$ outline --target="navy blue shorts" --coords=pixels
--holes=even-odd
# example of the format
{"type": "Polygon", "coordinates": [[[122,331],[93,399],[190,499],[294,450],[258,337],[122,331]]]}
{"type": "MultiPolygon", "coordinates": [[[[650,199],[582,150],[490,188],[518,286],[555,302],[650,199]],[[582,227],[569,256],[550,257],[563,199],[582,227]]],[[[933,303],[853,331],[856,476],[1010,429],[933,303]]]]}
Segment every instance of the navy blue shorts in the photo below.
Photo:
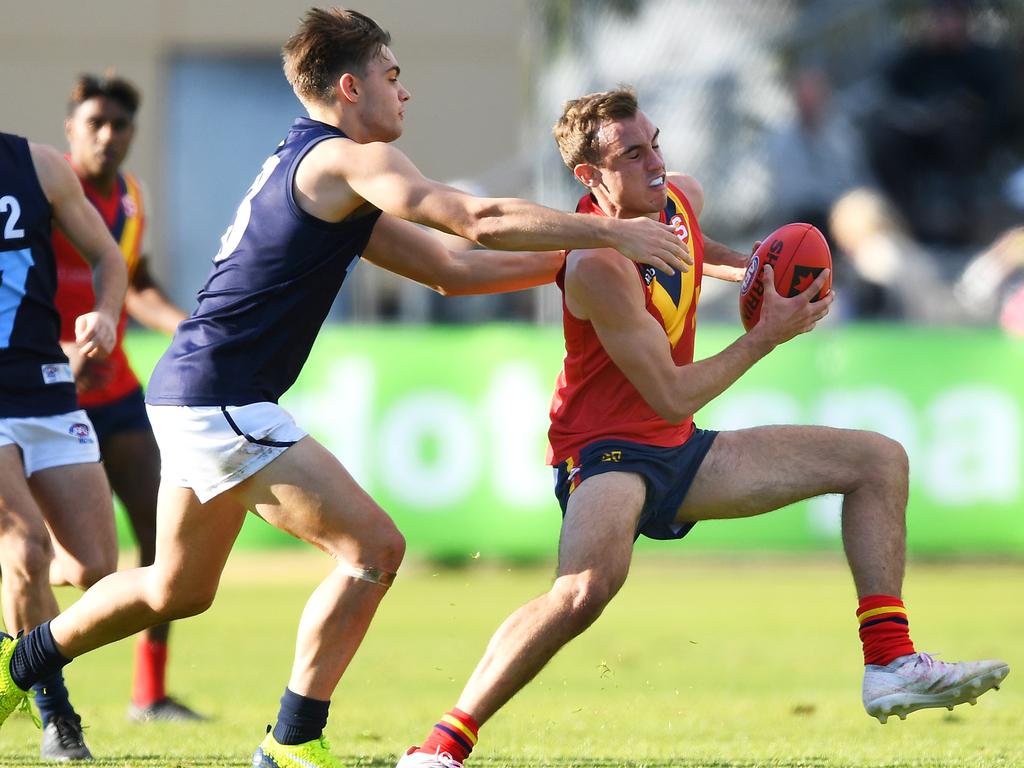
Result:
{"type": "Polygon", "coordinates": [[[144,397],[141,386],[118,400],[103,405],[87,408],[86,411],[93,425],[95,433],[101,442],[107,438],[116,434],[128,432],[150,431],[151,427],[145,407],[144,397]]]}
{"type": "Polygon", "coordinates": [[[646,496],[634,539],[642,535],[652,539],[665,540],[681,539],[690,531],[695,523],[675,524],[675,517],[705,457],[719,432],[712,430],[697,429],[683,445],[675,447],[658,447],[626,441],[604,440],[589,444],[580,451],[579,460],[573,462],[570,470],[568,460],[556,466],[555,492],[564,516],[571,493],[586,478],[607,472],[627,472],[639,474],[646,483],[646,496]]]}

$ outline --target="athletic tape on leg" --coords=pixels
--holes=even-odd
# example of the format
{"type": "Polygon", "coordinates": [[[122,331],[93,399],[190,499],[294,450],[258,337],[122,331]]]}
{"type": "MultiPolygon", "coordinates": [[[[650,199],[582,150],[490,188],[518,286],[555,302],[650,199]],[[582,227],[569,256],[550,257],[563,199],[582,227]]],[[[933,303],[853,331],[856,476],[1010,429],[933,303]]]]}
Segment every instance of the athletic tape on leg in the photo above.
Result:
{"type": "Polygon", "coordinates": [[[338,567],[345,574],[353,578],[386,587],[390,587],[393,583],[397,574],[391,572],[387,572],[374,567],[356,567],[342,561],[338,560],[338,567]]]}

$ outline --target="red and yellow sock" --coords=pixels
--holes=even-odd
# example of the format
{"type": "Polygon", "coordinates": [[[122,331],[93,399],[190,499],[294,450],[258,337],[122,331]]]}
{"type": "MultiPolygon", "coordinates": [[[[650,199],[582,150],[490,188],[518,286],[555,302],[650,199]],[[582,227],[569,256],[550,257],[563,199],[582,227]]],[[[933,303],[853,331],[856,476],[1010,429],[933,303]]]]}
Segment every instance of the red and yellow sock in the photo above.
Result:
{"type": "Polygon", "coordinates": [[[479,726],[471,716],[457,708],[454,708],[442,716],[418,751],[429,754],[435,754],[439,751],[449,753],[456,761],[463,763],[477,743],[479,726]]]}
{"type": "Polygon", "coordinates": [[[901,599],[885,595],[869,595],[860,598],[857,615],[860,628],[859,632],[863,647],[865,665],[886,665],[898,657],[914,653],[915,649],[909,634],[909,626],[906,609],[901,599]]]}
{"type": "Polygon", "coordinates": [[[148,706],[166,697],[165,680],[168,652],[167,642],[156,642],[140,637],[136,644],[132,700],[135,705],[141,707],[148,706]]]}

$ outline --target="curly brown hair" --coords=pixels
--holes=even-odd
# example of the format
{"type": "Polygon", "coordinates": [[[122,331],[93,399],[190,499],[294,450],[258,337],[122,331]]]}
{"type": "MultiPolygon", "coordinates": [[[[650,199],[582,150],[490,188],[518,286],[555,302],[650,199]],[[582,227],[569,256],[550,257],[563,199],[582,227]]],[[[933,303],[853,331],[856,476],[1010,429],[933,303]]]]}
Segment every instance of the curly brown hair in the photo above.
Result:
{"type": "Polygon", "coordinates": [[[552,129],[563,161],[571,169],[581,163],[598,164],[601,159],[601,149],[598,135],[601,127],[606,121],[630,118],[637,114],[639,108],[635,90],[628,86],[620,86],[613,90],[590,94],[567,102],[562,115],[552,129]]]}

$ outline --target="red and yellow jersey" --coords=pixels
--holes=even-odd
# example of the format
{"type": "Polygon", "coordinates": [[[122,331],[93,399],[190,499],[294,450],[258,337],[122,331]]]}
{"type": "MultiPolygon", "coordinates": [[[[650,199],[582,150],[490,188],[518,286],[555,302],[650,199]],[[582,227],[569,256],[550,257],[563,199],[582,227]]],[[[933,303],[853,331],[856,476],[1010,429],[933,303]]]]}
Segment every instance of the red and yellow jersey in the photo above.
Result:
{"type": "MultiPolygon", "coordinates": [[[[564,290],[565,266],[556,278],[563,295],[563,322],[566,350],[563,368],[558,378],[551,408],[549,464],[557,464],[578,453],[584,446],[597,440],[616,439],[663,447],[682,445],[693,433],[692,417],[680,424],[669,423],[658,415],[605,352],[591,323],[573,316],[565,304],[564,290]]],[[[675,365],[685,365],[693,362],[697,304],[699,299],[703,261],[703,239],[696,216],[686,197],[677,187],[668,184],[668,202],[660,215],[660,222],[674,225],[678,236],[688,245],[694,261],[689,271],[668,276],[647,265],[636,265],[637,277],[645,293],[647,310],[663,326],[675,365]]],[[[589,193],[580,200],[576,212],[606,215],[589,193]]]]}
{"type": "MultiPolygon", "coordinates": [[[[146,216],[141,188],[137,180],[129,174],[119,174],[113,190],[106,196],[86,181],[80,179],[86,196],[98,211],[118,244],[126,262],[130,281],[141,255],[146,216]]],[[[61,341],[73,341],[75,337],[74,325],[77,317],[93,310],[95,303],[91,267],[59,229],[54,228],[53,241],[57,267],[57,287],[55,303],[61,318],[61,341]]],[[[139,386],[138,380],[132,371],[122,347],[127,320],[126,313],[122,311],[117,330],[117,342],[111,354],[104,362],[110,369],[110,375],[102,387],[77,393],[82,408],[94,407],[120,399],[139,386]]]]}

